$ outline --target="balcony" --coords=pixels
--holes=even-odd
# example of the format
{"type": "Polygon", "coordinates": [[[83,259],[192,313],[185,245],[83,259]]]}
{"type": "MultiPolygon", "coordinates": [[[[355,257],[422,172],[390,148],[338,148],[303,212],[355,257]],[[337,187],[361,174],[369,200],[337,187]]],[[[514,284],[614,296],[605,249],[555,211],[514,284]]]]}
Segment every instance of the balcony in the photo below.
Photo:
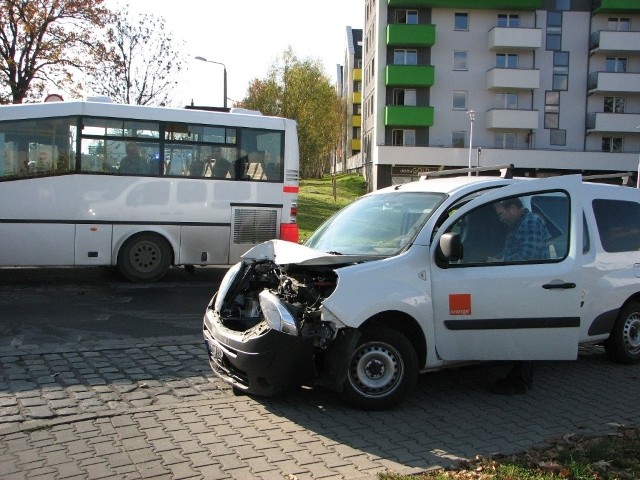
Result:
{"type": "Polygon", "coordinates": [[[542,33],[541,29],[529,28],[517,28],[495,27],[489,31],[488,38],[488,48],[491,50],[505,49],[514,50],[531,50],[541,48],[542,44],[542,33]]]}
{"type": "Polygon", "coordinates": [[[362,93],[360,92],[353,92],[352,101],[353,104],[361,104],[362,93]]]}
{"type": "Polygon", "coordinates": [[[354,68],[353,71],[353,79],[354,81],[358,81],[362,80],[362,69],[360,68],[354,68]]]}
{"type": "MultiPolygon", "coordinates": [[[[496,10],[528,10],[533,11],[542,9],[543,5],[543,0],[387,0],[389,7],[394,8],[410,7],[423,8],[458,8],[473,9],[496,10]]],[[[616,2],[625,1],[629,4],[637,0],[608,0],[610,2],[616,2]]],[[[608,2],[606,0],[601,1],[608,2]]]]}
{"type": "Polygon", "coordinates": [[[409,87],[430,87],[434,85],[435,71],[434,66],[428,65],[386,65],[386,86],[409,87]]]}
{"type": "Polygon", "coordinates": [[[538,128],[539,124],[539,120],[538,111],[534,110],[499,109],[492,109],[487,112],[485,119],[487,129],[529,130],[534,130],[538,128]]]}
{"type": "Polygon", "coordinates": [[[385,126],[398,127],[429,127],[434,125],[434,108],[429,106],[425,107],[413,106],[385,106],[385,126]]]}
{"type": "Polygon", "coordinates": [[[351,142],[351,150],[354,151],[360,151],[361,149],[361,139],[352,139],[351,142]]]}
{"type": "Polygon", "coordinates": [[[625,55],[631,53],[640,53],[640,31],[598,31],[590,35],[590,47],[591,53],[597,53],[618,54],[625,55]]]}
{"type": "Polygon", "coordinates": [[[517,69],[493,68],[487,72],[487,89],[496,90],[531,90],[538,89],[540,85],[540,71],[536,69],[517,69]]]}
{"type": "Polygon", "coordinates": [[[638,126],[640,126],[640,114],[616,113],[587,113],[587,132],[630,133],[638,133],[638,126]]]}
{"type": "Polygon", "coordinates": [[[640,73],[625,73],[603,72],[595,72],[588,75],[587,86],[590,93],[640,93],[640,73]]]}
{"type": "Polygon", "coordinates": [[[362,125],[361,120],[361,115],[353,115],[352,118],[352,126],[355,127],[359,127],[362,125]]]}
{"type": "Polygon", "coordinates": [[[435,25],[415,24],[389,24],[387,27],[387,45],[398,47],[404,46],[421,47],[429,47],[434,45],[435,41],[435,25]]]}

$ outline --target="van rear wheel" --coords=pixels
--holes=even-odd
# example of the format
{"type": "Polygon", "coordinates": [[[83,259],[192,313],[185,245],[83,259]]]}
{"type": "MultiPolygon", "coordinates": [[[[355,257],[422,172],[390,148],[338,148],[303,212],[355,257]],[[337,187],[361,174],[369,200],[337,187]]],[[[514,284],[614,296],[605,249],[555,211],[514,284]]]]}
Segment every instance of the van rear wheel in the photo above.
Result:
{"type": "Polygon", "coordinates": [[[136,282],[141,282],[145,281],[149,282],[156,281],[163,277],[169,270],[172,261],[171,248],[167,240],[158,234],[150,233],[142,233],[132,237],[126,241],[120,250],[118,257],[118,268],[122,275],[131,281],[136,282]]]}
{"type": "Polygon", "coordinates": [[[391,407],[399,403],[407,397],[417,382],[418,370],[418,359],[414,348],[406,336],[399,332],[385,327],[372,327],[364,331],[351,357],[348,374],[344,384],[344,393],[347,401],[355,407],[370,410],[379,410],[391,407]]]}
{"type": "Polygon", "coordinates": [[[610,359],[617,363],[626,364],[632,364],[640,362],[640,302],[635,301],[627,304],[620,312],[614,326],[610,336],[605,343],[605,350],[610,359]]]}

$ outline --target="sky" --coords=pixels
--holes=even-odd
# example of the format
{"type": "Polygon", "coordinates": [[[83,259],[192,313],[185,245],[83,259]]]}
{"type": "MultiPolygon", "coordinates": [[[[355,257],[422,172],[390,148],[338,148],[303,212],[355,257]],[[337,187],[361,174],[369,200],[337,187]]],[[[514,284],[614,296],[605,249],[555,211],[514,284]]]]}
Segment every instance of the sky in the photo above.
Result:
{"type": "Polygon", "coordinates": [[[364,0],[325,0],[314,2],[299,0],[132,0],[105,0],[105,6],[114,10],[127,5],[130,13],[146,13],[163,17],[167,28],[173,33],[175,41],[185,41],[186,70],[173,98],[177,107],[194,101],[195,105],[222,106],[224,66],[195,60],[196,55],[225,65],[227,72],[227,94],[229,106],[245,97],[249,83],[255,78],[264,79],[270,67],[289,46],[300,60],[309,58],[320,60],[329,79],[336,81],[336,65],[343,64],[346,45],[346,27],[363,28],[364,18],[364,0]]]}

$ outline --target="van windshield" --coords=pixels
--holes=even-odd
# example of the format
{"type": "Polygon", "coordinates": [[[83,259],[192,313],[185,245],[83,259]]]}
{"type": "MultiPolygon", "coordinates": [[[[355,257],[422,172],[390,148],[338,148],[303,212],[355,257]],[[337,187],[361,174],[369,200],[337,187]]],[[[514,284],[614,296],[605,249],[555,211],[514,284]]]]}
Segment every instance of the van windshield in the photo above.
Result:
{"type": "Polygon", "coordinates": [[[410,244],[435,209],[443,200],[445,195],[441,193],[411,192],[391,192],[382,194],[376,194],[362,197],[339,211],[319,227],[305,243],[308,247],[325,252],[348,255],[365,254],[388,256],[397,254],[410,244]]]}

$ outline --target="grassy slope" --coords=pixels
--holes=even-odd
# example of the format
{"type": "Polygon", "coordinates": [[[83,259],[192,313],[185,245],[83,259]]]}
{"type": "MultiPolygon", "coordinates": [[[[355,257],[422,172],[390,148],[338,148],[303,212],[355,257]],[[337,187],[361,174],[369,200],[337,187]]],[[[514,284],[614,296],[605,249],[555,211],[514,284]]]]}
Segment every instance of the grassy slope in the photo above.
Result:
{"type": "Polygon", "coordinates": [[[300,240],[304,240],[325,220],[338,210],[360,196],[365,193],[366,187],[363,177],[353,174],[345,174],[336,176],[336,200],[333,196],[333,180],[331,176],[327,176],[321,179],[310,179],[301,181],[298,203],[298,220],[300,240]]]}

